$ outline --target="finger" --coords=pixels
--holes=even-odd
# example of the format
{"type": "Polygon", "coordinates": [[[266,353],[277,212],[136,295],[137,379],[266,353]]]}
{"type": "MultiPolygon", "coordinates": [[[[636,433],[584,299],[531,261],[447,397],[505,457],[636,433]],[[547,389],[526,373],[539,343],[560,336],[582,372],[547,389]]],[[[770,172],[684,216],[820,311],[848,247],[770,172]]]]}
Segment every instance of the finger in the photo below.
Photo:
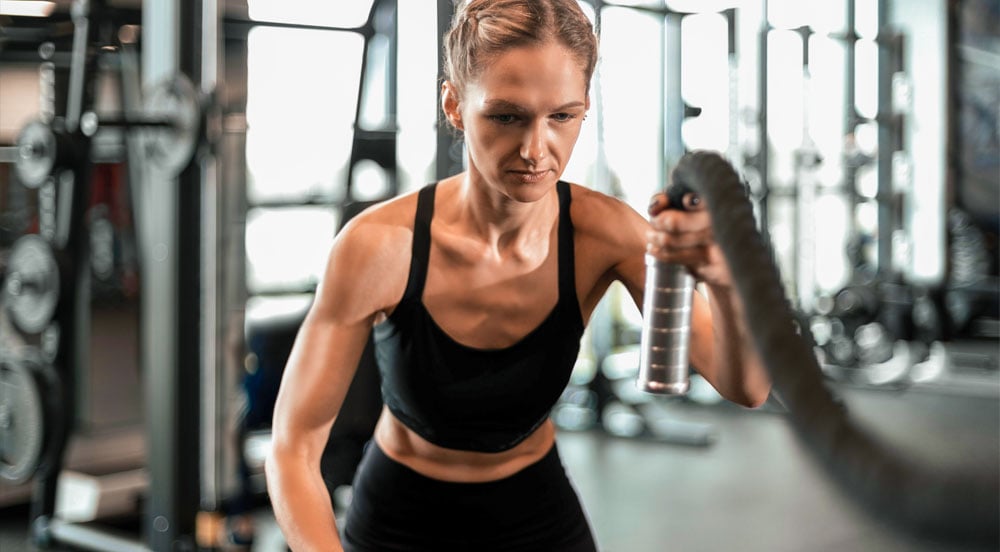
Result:
{"type": "Polygon", "coordinates": [[[648,214],[651,216],[655,216],[669,207],[669,200],[665,193],[661,192],[658,192],[651,197],[648,209],[648,214]]]}
{"type": "Polygon", "coordinates": [[[709,214],[703,210],[692,212],[688,212],[669,209],[662,211],[650,219],[650,223],[653,228],[658,230],[675,233],[700,231],[711,228],[711,220],[709,214]]]}
{"type": "Polygon", "coordinates": [[[663,247],[667,249],[678,249],[702,246],[707,247],[715,245],[714,237],[711,228],[695,232],[679,233],[671,233],[654,230],[647,231],[646,236],[646,242],[656,247],[663,247]]]}
{"type": "Polygon", "coordinates": [[[694,247],[707,247],[715,244],[713,231],[710,227],[696,231],[687,232],[659,233],[664,236],[660,243],[668,248],[674,249],[678,249],[694,247]]]}

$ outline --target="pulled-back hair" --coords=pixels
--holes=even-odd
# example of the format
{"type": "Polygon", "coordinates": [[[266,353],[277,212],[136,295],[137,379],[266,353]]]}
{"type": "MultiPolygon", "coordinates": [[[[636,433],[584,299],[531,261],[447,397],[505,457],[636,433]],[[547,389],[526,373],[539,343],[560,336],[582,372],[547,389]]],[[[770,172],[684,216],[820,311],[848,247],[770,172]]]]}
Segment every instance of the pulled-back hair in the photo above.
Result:
{"type": "Polygon", "coordinates": [[[580,63],[588,90],[597,59],[597,40],[592,25],[575,0],[458,0],[458,4],[451,26],[445,37],[445,78],[454,84],[460,93],[464,92],[466,83],[477,78],[491,60],[509,50],[518,47],[539,45],[554,41],[567,48],[580,63]]]}

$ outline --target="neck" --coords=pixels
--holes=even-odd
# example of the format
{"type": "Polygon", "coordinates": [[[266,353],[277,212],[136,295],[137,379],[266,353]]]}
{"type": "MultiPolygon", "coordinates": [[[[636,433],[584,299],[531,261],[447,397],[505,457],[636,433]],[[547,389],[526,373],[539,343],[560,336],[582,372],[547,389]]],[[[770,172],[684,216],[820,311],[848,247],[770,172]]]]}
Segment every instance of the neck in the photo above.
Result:
{"type": "Polygon", "coordinates": [[[459,217],[475,236],[479,236],[487,245],[501,253],[506,251],[523,252],[532,251],[543,245],[547,251],[547,244],[558,215],[558,195],[554,187],[534,201],[520,201],[504,195],[484,182],[480,176],[466,172],[461,177],[458,197],[459,217]]]}

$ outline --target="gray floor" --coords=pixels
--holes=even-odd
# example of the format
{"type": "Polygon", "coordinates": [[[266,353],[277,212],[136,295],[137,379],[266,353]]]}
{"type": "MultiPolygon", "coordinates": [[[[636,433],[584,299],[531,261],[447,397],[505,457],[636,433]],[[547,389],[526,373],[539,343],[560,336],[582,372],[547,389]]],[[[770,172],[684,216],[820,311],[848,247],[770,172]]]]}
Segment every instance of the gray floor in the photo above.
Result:
{"type": "MultiPolygon", "coordinates": [[[[765,551],[959,551],[973,548],[922,541],[886,525],[834,486],[798,443],[783,415],[726,408],[700,409],[673,408],[678,417],[711,423],[717,437],[714,446],[694,448],[563,433],[559,442],[566,463],[583,498],[604,552],[714,551],[742,550],[765,551]]],[[[1000,444],[997,401],[912,393],[904,397],[883,392],[853,391],[846,393],[847,404],[857,419],[882,437],[924,461],[957,469],[998,470],[1000,444]]]]}
{"type": "MultiPolygon", "coordinates": [[[[956,552],[982,549],[921,540],[886,523],[871,512],[861,508],[832,483],[799,445],[783,414],[772,411],[749,411],[728,405],[704,406],[668,402],[657,405],[674,419],[708,424],[715,438],[710,446],[685,446],[612,437],[600,432],[561,432],[558,441],[563,460],[583,500],[603,552],[722,551],[877,551],[956,552]]],[[[922,462],[957,470],[1000,470],[1000,402],[994,397],[977,397],[922,391],[898,392],[849,388],[841,390],[851,415],[884,441],[922,462]]],[[[23,508],[0,509],[0,551],[31,550],[25,543],[27,512],[23,508]]],[[[267,510],[258,514],[258,537],[254,550],[264,552],[284,550],[281,538],[267,510]]]]}

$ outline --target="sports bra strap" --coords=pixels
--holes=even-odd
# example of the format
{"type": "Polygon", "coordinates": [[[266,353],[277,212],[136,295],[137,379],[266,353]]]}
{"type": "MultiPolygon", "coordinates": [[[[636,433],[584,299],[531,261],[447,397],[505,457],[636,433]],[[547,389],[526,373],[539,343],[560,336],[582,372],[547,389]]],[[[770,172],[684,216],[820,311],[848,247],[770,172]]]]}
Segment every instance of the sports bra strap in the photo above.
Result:
{"type": "Polygon", "coordinates": [[[410,269],[407,286],[403,297],[409,299],[413,298],[419,300],[423,290],[426,278],[430,248],[430,227],[433,214],[436,183],[432,183],[419,190],[414,225],[410,269]]]}
{"type": "Polygon", "coordinates": [[[572,301],[571,306],[575,312],[579,313],[579,307],[576,301],[575,265],[574,244],[574,229],[570,214],[571,195],[570,186],[567,182],[559,180],[557,184],[560,208],[559,213],[558,260],[560,301],[572,301]]]}

